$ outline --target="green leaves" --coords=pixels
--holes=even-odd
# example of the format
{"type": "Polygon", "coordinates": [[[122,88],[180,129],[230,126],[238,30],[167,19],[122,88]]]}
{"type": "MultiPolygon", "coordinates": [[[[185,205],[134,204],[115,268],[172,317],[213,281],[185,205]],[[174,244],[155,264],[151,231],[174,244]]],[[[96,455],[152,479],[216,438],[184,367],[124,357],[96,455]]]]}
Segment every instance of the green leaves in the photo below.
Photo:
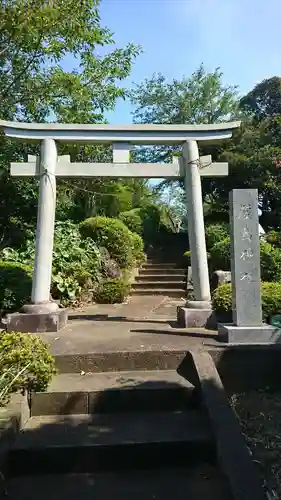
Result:
{"type": "Polygon", "coordinates": [[[263,80],[263,81],[254,87],[255,88],[240,100],[240,108],[250,115],[261,121],[266,118],[272,118],[281,115],[281,78],[276,76],[271,78],[263,80]]]}
{"type": "Polygon", "coordinates": [[[213,123],[220,122],[233,117],[237,115],[238,111],[237,88],[234,86],[224,86],[222,83],[222,73],[217,69],[212,73],[206,73],[202,64],[198,70],[191,75],[191,77],[186,77],[181,80],[174,80],[168,83],[162,74],[153,75],[151,79],[147,79],[141,84],[136,87],[131,93],[132,102],[137,105],[134,115],[134,121],[138,123],[213,123]]]}
{"type": "Polygon", "coordinates": [[[0,341],[0,406],[7,402],[11,393],[18,391],[24,392],[27,391],[45,391],[52,377],[55,373],[54,360],[49,351],[49,346],[42,341],[39,337],[27,333],[11,332],[6,332],[2,331],[0,341]]]}

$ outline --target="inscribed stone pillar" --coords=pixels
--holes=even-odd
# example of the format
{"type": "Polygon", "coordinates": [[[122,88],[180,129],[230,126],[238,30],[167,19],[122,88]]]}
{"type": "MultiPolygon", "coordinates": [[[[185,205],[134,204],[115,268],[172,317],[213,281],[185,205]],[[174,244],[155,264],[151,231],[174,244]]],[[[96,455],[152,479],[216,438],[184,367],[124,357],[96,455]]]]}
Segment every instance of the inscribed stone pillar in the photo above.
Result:
{"type": "Polygon", "coordinates": [[[260,254],[259,228],[258,209],[258,194],[256,189],[234,189],[230,195],[230,225],[232,238],[231,239],[231,259],[233,320],[236,326],[260,326],[262,322],[261,295],[260,254]]]}
{"type": "Polygon", "coordinates": [[[230,211],[231,263],[232,285],[232,304],[233,324],[218,324],[218,330],[219,338],[231,344],[255,344],[279,342],[280,332],[276,329],[269,325],[262,323],[261,291],[260,256],[259,227],[258,212],[258,192],[254,189],[235,189],[230,195],[230,211]]]}

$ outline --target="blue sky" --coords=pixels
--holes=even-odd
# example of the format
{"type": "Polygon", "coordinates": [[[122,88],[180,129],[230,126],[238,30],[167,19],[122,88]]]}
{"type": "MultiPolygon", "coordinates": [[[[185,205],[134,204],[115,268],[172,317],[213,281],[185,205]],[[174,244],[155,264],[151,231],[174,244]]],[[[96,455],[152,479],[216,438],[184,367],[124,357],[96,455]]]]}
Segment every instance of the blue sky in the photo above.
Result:
{"type": "MultiPolygon", "coordinates": [[[[170,79],[189,75],[198,68],[202,61],[207,71],[220,67],[224,75],[224,82],[228,84],[236,84],[240,87],[241,93],[245,93],[261,80],[276,75],[281,76],[281,33],[280,29],[281,7],[281,0],[101,0],[101,23],[108,26],[115,34],[115,42],[121,47],[131,42],[141,45],[144,52],[135,62],[131,76],[125,84],[129,86],[151,76],[155,72],[161,72],[170,79]]],[[[108,118],[111,123],[128,123],[132,121],[130,105],[120,101],[114,112],[108,114],[108,118]]]]}

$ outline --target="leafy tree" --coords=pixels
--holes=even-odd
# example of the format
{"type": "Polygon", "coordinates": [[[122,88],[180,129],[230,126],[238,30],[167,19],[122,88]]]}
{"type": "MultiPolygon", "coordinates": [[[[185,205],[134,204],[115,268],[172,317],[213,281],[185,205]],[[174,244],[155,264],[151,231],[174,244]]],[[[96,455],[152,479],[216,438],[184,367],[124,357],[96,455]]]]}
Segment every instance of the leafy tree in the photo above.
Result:
{"type": "MultiPolygon", "coordinates": [[[[102,122],[105,110],[113,109],[117,98],[126,98],[126,91],[119,83],[129,75],[133,61],[141,49],[130,43],[124,48],[114,48],[113,35],[109,29],[101,26],[99,14],[100,0],[70,0],[66,2],[62,0],[3,0],[0,9],[0,115],[2,119],[32,121],[49,121],[87,123],[102,122]],[[71,60],[75,68],[71,71],[66,71],[65,60],[71,60]]],[[[30,224],[34,225],[36,216],[37,184],[35,180],[22,181],[9,178],[8,170],[10,161],[23,161],[28,153],[38,154],[38,147],[18,144],[0,136],[0,243],[4,244],[30,224]]],[[[101,180],[87,182],[82,180],[78,182],[64,181],[58,182],[58,216],[63,217],[79,208],[81,217],[88,215],[95,191],[101,192],[101,180]],[[84,195],[78,197],[78,187],[84,195]]],[[[60,150],[61,155],[66,151],[79,161],[95,158],[108,158],[110,154],[109,148],[92,146],[66,146],[60,150]]],[[[114,182],[104,180],[102,188],[109,192],[114,182]]],[[[104,197],[105,203],[108,207],[112,205],[109,197],[104,197]]],[[[125,189],[122,182],[119,186],[122,198],[125,189]]],[[[119,197],[118,189],[114,186],[113,190],[119,197]]],[[[121,203],[123,211],[125,205],[121,203]]]]}
{"type": "MultiPolygon", "coordinates": [[[[240,113],[238,109],[239,104],[237,87],[222,84],[222,74],[219,69],[207,74],[202,64],[191,76],[169,82],[161,74],[153,75],[151,79],[147,79],[131,92],[131,100],[136,107],[133,117],[135,123],[191,124],[198,123],[204,124],[221,122],[238,117],[240,113]]],[[[177,189],[178,183],[164,180],[157,188],[164,191],[164,198],[170,198],[168,203],[177,219],[182,219],[182,227],[186,227],[186,212],[182,189],[177,189]],[[173,200],[170,199],[173,194],[173,200]]],[[[175,146],[156,146],[141,148],[138,153],[139,160],[147,162],[170,161],[173,154],[180,154],[181,147],[175,146]]],[[[212,154],[213,160],[217,160],[223,144],[199,148],[201,154],[212,154]]],[[[203,188],[205,197],[211,194],[214,189],[213,181],[204,179],[203,188]]]]}
{"type": "Polygon", "coordinates": [[[261,121],[266,118],[272,118],[281,115],[281,78],[276,76],[271,78],[263,80],[262,82],[257,85],[245,96],[240,100],[240,108],[261,121]]]}

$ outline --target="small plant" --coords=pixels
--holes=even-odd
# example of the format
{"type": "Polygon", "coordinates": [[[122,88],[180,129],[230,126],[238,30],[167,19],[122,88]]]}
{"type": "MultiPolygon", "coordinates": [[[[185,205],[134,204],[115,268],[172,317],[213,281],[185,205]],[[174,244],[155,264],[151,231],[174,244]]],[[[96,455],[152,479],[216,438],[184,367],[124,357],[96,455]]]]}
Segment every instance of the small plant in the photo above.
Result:
{"type": "Polygon", "coordinates": [[[0,404],[6,403],[12,393],[16,392],[35,391],[45,391],[55,371],[54,364],[54,360],[49,351],[49,346],[38,337],[34,335],[26,333],[2,332],[0,338],[0,363],[1,393],[3,398],[0,404]]]}
{"type": "Polygon", "coordinates": [[[120,303],[124,302],[124,300],[128,295],[130,291],[130,286],[127,281],[121,278],[114,279],[108,279],[103,281],[97,289],[94,296],[97,303],[104,304],[109,304],[120,303]]]}
{"type": "Polygon", "coordinates": [[[212,296],[212,305],[214,310],[218,313],[231,313],[232,311],[232,289],[231,284],[226,283],[220,286],[215,290],[212,296]]]}
{"type": "Polygon", "coordinates": [[[184,252],[182,260],[183,264],[186,269],[191,266],[191,252],[192,251],[188,250],[184,252]]]}
{"type": "Polygon", "coordinates": [[[28,369],[30,365],[30,363],[27,364],[27,365],[23,367],[20,371],[16,372],[17,371],[13,368],[9,368],[11,369],[4,370],[4,373],[0,375],[0,407],[5,405],[9,400],[9,395],[13,386],[15,386],[15,385],[18,380],[28,369]]]}
{"type": "Polygon", "coordinates": [[[272,230],[267,233],[266,232],[265,238],[267,242],[276,247],[281,248],[281,232],[279,231],[272,230]]]}

